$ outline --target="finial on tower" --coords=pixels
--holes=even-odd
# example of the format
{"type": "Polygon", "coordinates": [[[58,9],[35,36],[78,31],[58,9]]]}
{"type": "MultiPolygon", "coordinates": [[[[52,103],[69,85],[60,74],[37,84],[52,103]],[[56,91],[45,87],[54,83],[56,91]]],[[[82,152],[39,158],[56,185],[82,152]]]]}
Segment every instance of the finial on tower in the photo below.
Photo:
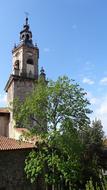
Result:
{"type": "Polygon", "coordinates": [[[44,74],[45,72],[43,67],[41,67],[40,74],[44,74]]]}
{"type": "Polygon", "coordinates": [[[40,77],[42,77],[42,79],[46,80],[46,75],[43,67],[41,67],[40,73],[40,77]]]}
{"type": "Polygon", "coordinates": [[[26,25],[28,25],[28,17],[26,17],[26,25]]]}
{"type": "Polygon", "coordinates": [[[25,12],[26,18],[26,25],[28,25],[28,19],[29,13],[27,12],[25,12]]]}

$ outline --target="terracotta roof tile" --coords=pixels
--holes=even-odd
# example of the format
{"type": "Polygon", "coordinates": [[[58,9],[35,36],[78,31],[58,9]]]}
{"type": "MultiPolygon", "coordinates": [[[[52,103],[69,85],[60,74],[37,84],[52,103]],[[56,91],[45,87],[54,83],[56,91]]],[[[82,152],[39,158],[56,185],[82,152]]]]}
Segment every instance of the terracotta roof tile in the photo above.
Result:
{"type": "Polygon", "coordinates": [[[0,136],[0,150],[10,150],[21,149],[25,149],[34,148],[34,144],[29,143],[17,140],[2,136],[0,136]]]}
{"type": "Polygon", "coordinates": [[[9,113],[9,109],[7,108],[0,108],[0,113],[9,113]]]}
{"type": "Polygon", "coordinates": [[[15,128],[16,131],[21,132],[29,132],[29,130],[25,128],[15,128]]]}

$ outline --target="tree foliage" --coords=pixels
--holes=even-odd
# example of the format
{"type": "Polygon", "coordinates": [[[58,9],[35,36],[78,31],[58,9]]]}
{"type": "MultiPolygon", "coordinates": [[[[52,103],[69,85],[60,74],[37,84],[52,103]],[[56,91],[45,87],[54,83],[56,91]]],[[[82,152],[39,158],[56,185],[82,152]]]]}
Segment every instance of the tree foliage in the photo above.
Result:
{"type": "Polygon", "coordinates": [[[78,84],[74,84],[72,79],[71,81],[66,77],[59,77],[57,81],[56,82],[52,81],[49,81],[47,85],[46,84],[43,80],[41,80],[35,85],[35,89],[32,94],[26,98],[23,104],[19,102],[14,102],[14,118],[18,127],[28,127],[30,130],[32,127],[37,129],[38,127],[42,129],[43,128],[44,130],[44,126],[46,123],[47,127],[47,130],[56,130],[59,125],[60,125],[60,129],[63,130],[63,128],[64,122],[68,121],[68,120],[72,122],[73,127],[78,129],[85,126],[89,123],[89,119],[86,115],[90,113],[89,107],[88,109],[89,101],[85,98],[85,94],[82,88],[80,88],[78,84]],[[33,124],[35,123],[35,125],[32,125],[32,121],[36,121],[33,124]]]}
{"type": "Polygon", "coordinates": [[[92,179],[89,180],[86,185],[86,190],[106,190],[107,188],[107,181],[106,177],[102,176],[104,177],[100,176],[100,184],[97,183],[95,184],[94,185],[92,179]]]}
{"type": "Polygon", "coordinates": [[[90,178],[91,176],[94,186],[97,182],[99,185],[100,179],[100,177],[98,177],[102,175],[103,164],[102,166],[103,161],[102,152],[104,134],[102,125],[100,120],[95,119],[92,123],[92,125],[88,127],[84,134],[84,131],[83,134],[83,148],[83,153],[81,159],[81,166],[82,170],[81,171],[82,183],[85,184],[90,178]]]}
{"type": "Polygon", "coordinates": [[[25,170],[28,178],[30,178],[32,183],[41,175],[43,176],[46,185],[52,185],[53,190],[54,189],[60,186],[63,190],[70,189],[78,189],[79,186],[84,187],[86,182],[91,177],[96,177],[100,168],[100,164],[98,165],[99,158],[97,152],[94,148],[95,146],[99,147],[101,144],[101,140],[103,136],[101,125],[102,124],[98,121],[93,122],[92,126],[90,128],[90,120],[88,116],[91,112],[89,108],[90,104],[85,95],[87,95],[82,88],[72,80],[65,76],[63,77],[59,77],[57,81],[49,81],[47,85],[45,80],[40,79],[36,85],[34,90],[31,95],[26,98],[22,105],[19,100],[15,100],[13,105],[14,111],[14,118],[16,122],[16,127],[23,127],[27,128],[34,134],[38,135],[40,140],[36,143],[36,147],[35,151],[31,152],[27,158],[26,163],[25,170]]]}

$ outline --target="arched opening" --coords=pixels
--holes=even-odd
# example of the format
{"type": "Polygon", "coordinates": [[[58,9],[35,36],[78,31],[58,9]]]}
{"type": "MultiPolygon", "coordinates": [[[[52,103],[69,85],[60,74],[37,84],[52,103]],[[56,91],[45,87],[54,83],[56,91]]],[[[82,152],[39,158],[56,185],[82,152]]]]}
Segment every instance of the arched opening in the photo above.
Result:
{"type": "Polygon", "coordinates": [[[27,64],[33,65],[33,60],[32,59],[28,59],[27,62],[27,64]]]}
{"type": "Polygon", "coordinates": [[[23,40],[25,36],[25,35],[23,33],[22,38],[23,40]]]}
{"type": "Polygon", "coordinates": [[[29,40],[29,34],[27,34],[26,37],[27,40],[29,40]]]}
{"type": "Polygon", "coordinates": [[[19,69],[19,60],[16,60],[14,65],[14,69],[20,70],[19,69]]]}

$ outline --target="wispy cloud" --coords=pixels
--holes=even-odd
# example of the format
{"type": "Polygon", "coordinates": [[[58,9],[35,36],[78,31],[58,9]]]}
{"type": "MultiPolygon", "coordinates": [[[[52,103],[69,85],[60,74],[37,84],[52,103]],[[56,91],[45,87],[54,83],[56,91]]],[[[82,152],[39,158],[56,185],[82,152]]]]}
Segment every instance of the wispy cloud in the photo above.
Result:
{"type": "Polygon", "coordinates": [[[99,98],[99,103],[95,110],[94,115],[96,117],[101,120],[101,121],[103,125],[103,131],[104,129],[106,136],[107,134],[107,95],[101,98],[99,98]]]}
{"type": "Polygon", "coordinates": [[[95,66],[92,62],[93,61],[87,60],[85,63],[85,69],[84,67],[85,71],[92,71],[93,70],[95,66]]]}
{"type": "Polygon", "coordinates": [[[5,95],[0,94],[0,104],[2,105],[6,105],[7,101],[7,97],[5,93],[5,95]]]}
{"type": "Polygon", "coordinates": [[[87,65],[91,65],[91,61],[89,60],[87,60],[85,64],[87,65]]]}
{"type": "Polygon", "coordinates": [[[99,101],[98,98],[94,97],[91,92],[87,92],[87,97],[92,105],[97,105],[99,101]]]}
{"type": "Polygon", "coordinates": [[[100,115],[105,115],[105,113],[107,117],[107,95],[105,96],[101,98],[100,97],[100,102],[99,106],[96,110],[96,114],[97,113],[100,115]]]}
{"type": "Polygon", "coordinates": [[[86,84],[87,84],[91,85],[95,83],[92,79],[86,77],[84,78],[83,78],[82,82],[86,84]]]}
{"type": "Polygon", "coordinates": [[[77,29],[77,25],[75,24],[73,24],[72,27],[73,30],[77,29]]]}
{"type": "Polygon", "coordinates": [[[90,102],[92,105],[96,105],[98,101],[98,99],[94,97],[92,97],[91,99],[90,97],[90,102]]]}
{"type": "Polygon", "coordinates": [[[45,47],[43,50],[43,51],[48,53],[49,51],[50,53],[50,48],[45,47]]]}
{"type": "Polygon", "coordinates": [[[105,77],[101,79],[100,82],[101,85],[107,85],[107,77],[105,77]]]}

